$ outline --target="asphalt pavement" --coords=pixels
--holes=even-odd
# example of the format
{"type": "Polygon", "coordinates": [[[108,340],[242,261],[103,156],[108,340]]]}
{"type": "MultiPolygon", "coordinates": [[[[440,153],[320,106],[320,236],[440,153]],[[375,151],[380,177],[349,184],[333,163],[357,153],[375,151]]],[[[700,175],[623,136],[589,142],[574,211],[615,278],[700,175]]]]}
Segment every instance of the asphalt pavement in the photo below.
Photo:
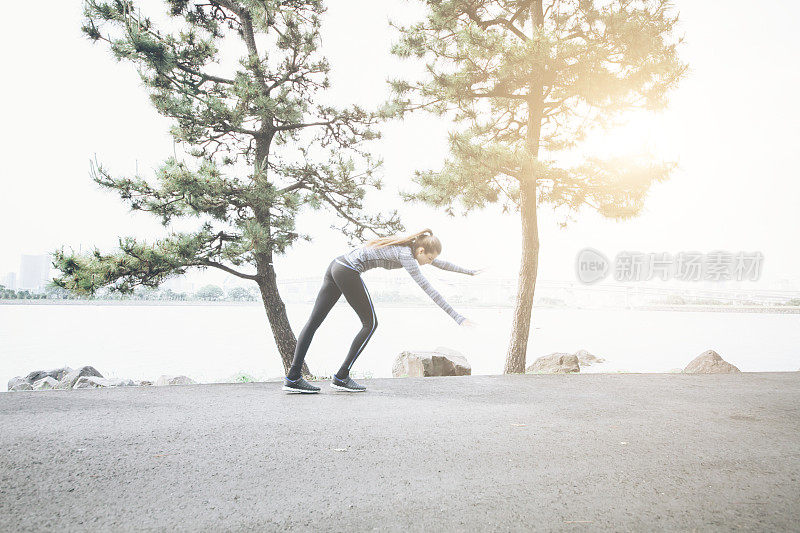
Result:
{"type": "Polygon", "coordinates": [[[0,531],[622,531],[800,531],[800,372],[718,375],[634,374],[501,375],[357,380],[369,389],[359,393],[336,392],[323,380],[319,395],[285,394],[279,382],[92,389],[0,393],[0,531]]]}

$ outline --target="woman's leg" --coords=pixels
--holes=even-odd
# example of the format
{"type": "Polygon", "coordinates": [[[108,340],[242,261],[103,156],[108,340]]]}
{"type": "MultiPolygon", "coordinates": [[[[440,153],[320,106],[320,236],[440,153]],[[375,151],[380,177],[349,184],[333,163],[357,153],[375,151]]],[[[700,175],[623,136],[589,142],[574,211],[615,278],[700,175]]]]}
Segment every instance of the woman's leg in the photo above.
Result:
{"type": "Polygon", "coordinates": [[[346,379],[353,364],[364,348],[376,329],[378,323],[373,303],[359,272],[337,263],[332,270],[332,274],[349,304],[353,307],[362,323],[362,328],[355,336],[347,356],[336,376],[341,379],[346,379]]]}
{"type": "Polygon", "coordinates": [[[338,300],[342,293],[332,276],[331,270],[333,262],[329,266],[325,274],[322,286],[319,292],[310,316],[306,324],[299,334],[292,364],[287,376],[291,380],[295,380],[301,376],[301,371],[304,360],[311,341],[316,331],[334,305],[338,300]]]}

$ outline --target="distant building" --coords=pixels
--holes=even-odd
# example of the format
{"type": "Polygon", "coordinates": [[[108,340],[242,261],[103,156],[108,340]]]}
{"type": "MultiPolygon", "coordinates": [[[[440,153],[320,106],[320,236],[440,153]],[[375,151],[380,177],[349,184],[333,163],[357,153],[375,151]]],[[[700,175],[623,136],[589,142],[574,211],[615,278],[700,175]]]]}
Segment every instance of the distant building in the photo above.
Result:
{"type": "Polygon", "coordinates": [[[4,285],[7,289],[16,290],[17,286],[17,276],[16,272],[9,272],[3,276],[2,282],[0,284],[4,285]]]}
{"type": "Polygon", "coordinates": [[[47,283],[50,281],[49,277],[52,259],[48,253],[44,255],[21,255],[19,289],[26,290],[42,291],[47,283]]]}

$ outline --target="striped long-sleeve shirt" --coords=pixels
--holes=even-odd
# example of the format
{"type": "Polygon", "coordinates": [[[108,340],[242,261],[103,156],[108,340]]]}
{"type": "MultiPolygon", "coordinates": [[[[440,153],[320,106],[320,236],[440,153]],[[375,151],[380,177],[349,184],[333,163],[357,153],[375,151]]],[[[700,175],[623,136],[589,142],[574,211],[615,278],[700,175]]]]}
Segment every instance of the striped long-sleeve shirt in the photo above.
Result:
{"type": "MultiPolygon", "coordinates": [[[[341,257],[360,273],[376,267],[387,269],[405,268],[414,280],[431,298],[437,304],[446,312],[460,325],[466,319],[449,305],[444,298],[430,283],[423,275],[415,258],[409,246],[405,245],[390,245],[377,248],[364,246],[352,249],[341,257]]],[[[441,269],[465,274],[474,275],[475,270],[467,269],[437,257],[430,264],[441,269]]]]}

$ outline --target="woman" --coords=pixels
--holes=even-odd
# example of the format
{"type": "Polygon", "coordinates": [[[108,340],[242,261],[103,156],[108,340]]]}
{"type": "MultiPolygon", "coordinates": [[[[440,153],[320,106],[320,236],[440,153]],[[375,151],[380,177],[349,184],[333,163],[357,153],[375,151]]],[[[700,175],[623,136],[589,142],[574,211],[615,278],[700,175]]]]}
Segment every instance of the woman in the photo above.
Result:
{"type": "Polygon", "coordinates": [[[460,325],[471,326],[475,324],[456,312],[430,284],[420,271],[419,265],[431,264],[441,269],[472,275],[477,274],[482,269],[472,270],[463,268],[449,262],[437,259],[442,247],[438,238],[433,235],[429,228],[407,237],[386,237],[373,240],[334,259],[327,268],[322,285],[310,317],[298,338],[292,365],[284,381],[283,390],[290,392],[315,393],[321,390],[306,381],[301,375],[301,368],[312,337],[330,310],[342,294],[357,313],[363,325],[353,341],[346,359],[330,384],[333,389],[350,392],[363,391],[367,388],[355,382],[349,375],[349,371],[376,329],[378,322],[371,298],[361,277],[362,273],[374,267],[388,269],[405,268],[420,287],[446,312],[460,325]]]}

